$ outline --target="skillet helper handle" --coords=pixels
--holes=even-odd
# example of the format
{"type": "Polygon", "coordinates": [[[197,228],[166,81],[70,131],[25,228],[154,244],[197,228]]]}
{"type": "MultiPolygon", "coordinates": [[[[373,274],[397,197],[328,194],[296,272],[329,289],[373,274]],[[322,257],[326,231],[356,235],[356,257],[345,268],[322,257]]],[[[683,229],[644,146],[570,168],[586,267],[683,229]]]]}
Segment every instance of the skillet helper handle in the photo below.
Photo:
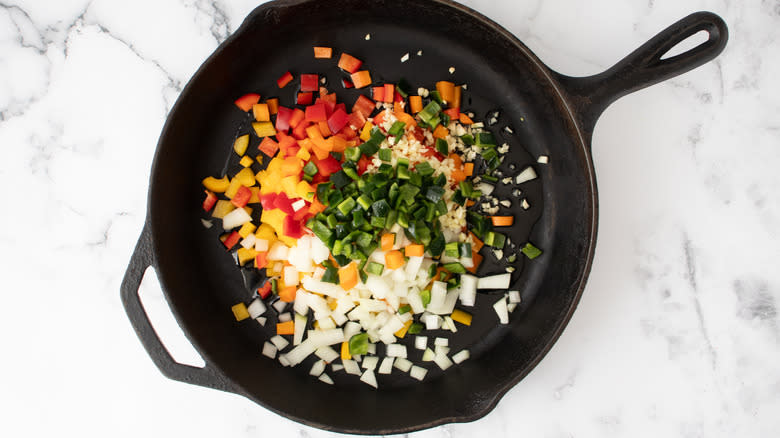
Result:
{"type": "Polygon", "coordinates": [[[590,136],[599,116],[615,100],[630,93],[669,79],[694,69],[712,60],[722,52],[728,40],[728,29],[725,22],[716,14],[709,12],[696,12],[682,19],[665,29],[605,72],[593,76],[583,77],[570,77],[553,72],[573,104],[585,132],[590,136]],[[701,31],[708,33],[708,39],[696,47],[674,56],[661,59],[669,51],[683,41],[701,31]]]}
{"type": "Polygon", "coordinates": [[[171,356],[160,340],[152,325],[140,300],[138,292],[141,282],[148,267],[154,265],[154,254],[152,245],[151,232],[147,223],[142,231],[121,284],[121,299],[128,317],[137,335],[153,362],[164,375],[171,379],[206,387],[231,392],[236,392],[232,384],[223,376],[209,367],[208,361],[205,367],[201,368],[178,363],[171,356]]]}

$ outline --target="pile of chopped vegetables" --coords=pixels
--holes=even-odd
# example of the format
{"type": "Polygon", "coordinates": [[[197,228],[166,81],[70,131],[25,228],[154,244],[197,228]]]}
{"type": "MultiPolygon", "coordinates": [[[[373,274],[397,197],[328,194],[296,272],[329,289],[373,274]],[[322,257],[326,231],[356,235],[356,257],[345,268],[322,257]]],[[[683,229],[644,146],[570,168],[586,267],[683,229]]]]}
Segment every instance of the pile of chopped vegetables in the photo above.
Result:
{"type": "MultiPolygon", "coordinates": [[[[413,379],[424,380],[430,361],[443,370],[470,357],[466,349],[451,354],[447,337],[428,338],[435,330],[455,332],[471,323],[478,289],[509,289],[512,266],[504,274],[476,277],[483,245],[491,248],[500,259],[508,239],[500,228],[513,226],[514,216],[495,216],[500,206],[510,205],[489,196],[499,179],[496,172],[510,146],[498,145],[492,133],[468,113],[460,112],[462,87],[447,81],[436,82],[434,90],[412,90],[406,81],[372,86],[371,75],[360,60],[343,52],[337,64],[346,74],[341,83],[345,88],[370,89],[370,97],[361,93],[350,109],[323,86],[319,74],[300,74],[296,104],[285,108],[277,98],[262,100],[259,94],[247,94],[234,101],[238,108],[251,114],[253,132],[238,136],[232,145],[242,167],[231,176],[207,177],[202,182],[207,191],[202,209],[221,221],[224,248],[234,253],[238,264],[263,271],[265,279],[248,304],[241,302],[231,308],[237,321],[251,318],[264,326],[275,322],[275,335],[263,345],[262,354],[292,367],[315,355],[310,373],[326,383],[334,383],[325,370],[360,375],[360,380],[377,388],[377,374],[408,373],[413,379]],[[409,360],[411,346],[422,351],[422,362],[416,364],[409,360]],[[247,153],[253,136],[257,136],[259,154],[247,153]],[[415,334],[414,342],[399,341],[415,334]]],[[[493,304],[500,324],[508,324],[509,314],[521,300],[519,291],[508,291],[493,304]]],[[[536,173],[530,165],[505,182],[519,185],[536,178],[536,173]]],[[[529,242],[520,251],[531,260],[542,252],[529,242]]],[[[314,47],[315,58],[332,58],[332,48],[314,47]]],[[[276,81],[281,89],[297,79],[288,71],[276,81]]],[[[203,219],[204,226],[211,227],[213,222],[203,219]]]]}

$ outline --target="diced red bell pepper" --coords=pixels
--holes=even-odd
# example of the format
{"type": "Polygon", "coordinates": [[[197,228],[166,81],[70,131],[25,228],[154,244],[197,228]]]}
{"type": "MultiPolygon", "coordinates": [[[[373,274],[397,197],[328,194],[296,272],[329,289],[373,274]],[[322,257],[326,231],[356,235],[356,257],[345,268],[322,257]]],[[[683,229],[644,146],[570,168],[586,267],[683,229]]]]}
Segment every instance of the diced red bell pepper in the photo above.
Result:
{"type": "Polygon", "coordinates": [[[292,238],[298,239],[303,236],[304,232],[303,226],[301,225],[300,221],[294,219],[294,217],[290,215],[285,217],[283,224],[283,234],[292,238]]]}
{"type": "Polygon", "coordinates": [[[238,208],[243,208],[248,202],[251,197],[252,193],[250,189],[244,186],[240,186],[239,188],[231,200],[231,203],[238,208]]]}
{"type": "Polygon", "coordinates": [[[315,163],[318,169],[318,174],[328,177],[332,174],[341,170],[341,164],[333,156],[329,155],[326,159],[317,160],[315,163]]]}
{"type": "Polygon", "coordinates": [[[311,123],[303,119],[294,129],[292,135],[297,140],[302,140],[308,137],[305,130],[309,127],[311,123]]]}
{"type": "Polygon", "coordinates": [[[335,93],[333,93],[323,95],[314,101],[316,103],[324,103],[326,107],[328,118],[333,111],[334,111],[337,104],[337,96],[335,93]]]}
{"type": "Polygon", "coordinates": [[[226,239],[222,242],[228,251],[229,250],[233,248],[239,241],[240,240],[240,236],[237,231],[233,231],[232,233],[228,235],[226,239]]]}
{"type": "Polygon", "coordinates": [[[209,211],[213,208],[217,201],[217,196],[213,193],[207,190],[203,191],[206,193],[206,197],[203,202],[202,206],[204,210],[204,211],[208,212],[209,211]]]}
{"type": "Polygon", "coordinates": [[[315,186],[320,183],[327,182],[329,178],[326,176],[318,172],[313,178],[312,176],[312,180],[311,185],[315,186]]]}
{"type": "Polygon", "coordinates": [[[312,92],[318,90],[319,82],[319,78],[317,74],[302,74],[300,79],[301,83],[301,92],[312,92]]]}
{"type": "Polygon", "coordinates": [[[421,155],[428,158],[433,157],[434,157],[439,161],[443,161],[445,157],[442,155],[432,147],[425,147],[425,149],[421,155]]]}
{"type": "Polygon", "coordinates": [[[373,100],[381,102],[385,101],[384,100],[385,90],[384,86],[375,86],[377,87],[372,87],[372,96],[373,100]]]}
{"type": "Polygon", "coordinates": [[[329,118],[327,122],[331,132],[333,133],[337,133],[343,129],[349,121],[349,117],[343,109],[339,108],[329,118]]]}
{"type": "Polygon", "coordinates": [[[291,116],[289,123],[292,128],[296,128],[305,117],[305,115],[304,111],[299,108],[295,108],[292,115],[291,116]]]}
{"type": "Polygon", "coordinates": [[[364,95],[361,94],[357,99],[355,103],[352,108],[353,112],[358,111],[366,118],[370,117],[376,106],[375,102],[370,99],[364,95]]]}
{"type": "Polygon", "coordinates": [[[276,197],[274,204],[275,207],[278,208],[288,215],[292,215],[294,212],[291,201],[288,197],[286,193],[280,192],[276,197]]]}
{"type": "Polygon", "coordinates": [[[422,143],[425,137],[424,138],[424,133],[422,129],[418,127],[414,127],[414,129],[410,131],[413,137],[418,141],[422,143]]]}
{"type": "Polygon", "coordinates": [[[327,121],[327,118],[325,106],[323,103],[319,103],[306,107],[305,116],[305,120],[311,122],[316,122],[327,121]]]}
{"type": "Polygon", "coordinates": [[[261,195],[259,196],[262,208],[265,210],[271,210],[275,208],[275,201],[278,195],[274,193],[268,193],[270,194],[261,195]]]}
{"type": "Polygon", "coordinates": [[[285,73],[277,79],[277,84],[279,88],[284,88],[287,84],[293,80],[293,75],[288,71],[285,73]]]}
{"type": "Polygon", "coordinates": [[[292,117],[293,111],[292,109],[280,106],[279,106],[275,123],[275,127],[278,132],[286,132],[290,127],[290,118],[292,117]]]}
{"type": "Polygon", "coordinates": [[[338,103],[336,103],[333,110],[334,112],[339,109],[341,109],[346,113],[348,114],[346,107],[346,105],[342,102],[338,103]]]}
{"type": "Polygon", "coordinates": [[[312,104],[313,100],[313,93],[311,92],[300,92],[302,93],[298,93],[296,101],[297,106],[298,105],[308,105],[312,104]]]}
{"type": "Polygon", "coordinates": [[[243,111],[250,111],[253,105],[258,103],[260,99],[261,95],[254,93],[248,93],[235,100],[235,105],[243,111]]]}
{"type": "Polygon", "coordinates": [[[295,157],[299,151],[300,150],[300,146],[296,144],[294,145],[289,147],[286,151],[286,157],[295,157]]]}
{"type": "Polygon", "coordinates": [[[358,131],[362,129],[366,122],[366,118],[362,112],[358,111],[353,111],[349,117],[349,125],[355,127],[358,131]]]}
{"type": "Polygon", "coordinates": [[[384,92],[383,96],[384,98],[383,102],[390,103],[394,102],[393,101],[395,92],[395,88],[393,84],[384,84],[384,92]]]}
{"type": "Polygon", "coordinates": [[[444,111],[443,112],[449,116],[451,120],[459,120],[459,116],[460,114],[459,108],[451,108],[444,111]]]}
{"type": "Polygon", "coordinates": [[[287,149],[298,144],[294,137],[288,135],[282,132],[278,132],[277,137],[279,141],[279,148],[281,152],[280,155],[286,157],[287,149]]]}
{"type": "Polygon", "coordinates": [[[362,175],[367,169],[368,165],[370,162],[368,158],[364,155],[361,155],[361,156],[357,164],[357,169],[358,175],[362,175]]]}
{"type": "Polygon", "coordinates": [[[268,157],[272,157],[276,154],[279,149],[278,143],[270,137],[264,137],[260,144],[259,143],[258,149],[268,157]]]}
{"type": "Polygon", "coordinates": [[[338,67],[350,73],[354,73],[362,66],[362,61],[346,53],[342,53],[342,54],[338,63],[338,67]]]}
{"type": "Polygon", "coordinates": [[[343,80],[342,78],[342,84],[344,88],[349,89],[354,87],[354,84],[348,79],[344,78],[343,80]]]}
{"type": "Polygon", "coordinates": [[[353,139],[357,136],[357,132],[354,130],[348,125],[349,126],[346,126],[342,129],[341,134],[343,134],[345,139],[348,141],[353,139]]]}
{"type": "MultiPolygon", "coordinates": [[[[272,282],[268,281],[257,290],[258,296],[262,299],[267,298],[272,293],[271,287],[271,283],[272,282]]],[[[260,252],[256,257],[256,261],[258,269],[264,268],[267,264],[267,252],[260,252]],[[262,267],[259,262],[262,258],[262,267]]]]}
{"type": "Polygon", "coordinates": [[[393,102],[400,102],[404,100],[400,93],[396,90],[394,94],[394,97],[393,102]]]}
{"type": "Polygon", "coordinates": [[[303,201],[305,202],[305,206],[300,209],[293,214],[293,218],[297,221],[301,221],[305,219],[306,219],[309,214],[309,208],[311,204],[311,203],[307,201],[303,201]]]}

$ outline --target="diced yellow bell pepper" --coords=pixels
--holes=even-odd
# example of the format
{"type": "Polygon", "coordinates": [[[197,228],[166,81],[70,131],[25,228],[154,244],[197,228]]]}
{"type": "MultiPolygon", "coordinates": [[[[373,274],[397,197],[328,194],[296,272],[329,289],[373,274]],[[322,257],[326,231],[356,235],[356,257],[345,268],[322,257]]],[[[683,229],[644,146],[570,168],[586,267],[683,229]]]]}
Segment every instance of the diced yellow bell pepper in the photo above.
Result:
{"type": "Polygon", "coordinates": [[[307,150],[304,148],[300,148],[296,156],[297,157],[305,161],[308,161],[311,157],[311,153],[307,150]]]}
{"type": "Polygon", "coordinates": [[[254,187],[250,187],[251,194],[250,198],[248,202],[249,204],[256,203],[260,203],[260,197],[259,199],[260,192],[260,188],[255,186],[254,187]]]}
{"type": "Polygon", "coordinates": [[[373,128],[373,124],[372,123],[367,121],[364,125],[364,126],[360,134],[360,136],[361,140],[366,141],[370,140],[371,134],[371,129],[373,128]]]}
{"type": "Polygon", "coordinates": [[[275,233],[273,227],[266,223],[261,223],[257,229],[255,235],[257,239],[263,239],[269,241],[269,245],[275,238],[275,233]]]}
{"type": "Polygon", "coordinates": [[[283,235],[278,235],[278,240],[282,242],[288,246],[288,247],[292,247],[297,245],[298,239],[283,235]]]}
{"type": "Polygon", "coordinates": [[[233,148],[236,153],[240,156],[243,156],[245,153],[249,144],[249,134],[244,135],[240,136],[234,141],[233,148]]]}
{"type": "Polygon", "coordinates": [[[255,231],[256,227],[253,223],[249,222],[245,222],[239,230],[238,233],[242,238],[246,238],[247,236],[251,234],[255,231]]]}
{"type": "Polygon", "coordinates": [[[352,357],[349,351],[349,345],[348,341],[343,341],[341,347],[341,359],[344,360],[350,360],[352,357]]]}
{"type": "Polygon", "coordinates": [[[254,210],[250,207],[246,206],[242,208],[247,212],[247,214],[251,216],[253,211],[254,210]]]}
{"type": "Polygon", "coordinates": [[[300,179],[296,176],[292,175],[290,176],[284,177],[281,181],[282,192],[283,191],[290,197],[296,197],[296,187],[300,179]]]}
{"type": "Polygon", "coordinates": [[[249,168],[244,168],[235,175],[234,179],[238,179],[242,185],[247,187],[251,187],[255,185],[255,175],[253,171],[249,168]]]}
{"type": "Polygon", "coordinates": [[[268,209],[263,211],[261,217],[261,222],[270,225],[275,230],[277,235],[281,236],[283,232],[283,227],[284,219],[286,215],[282,210],[278,209],[268,209]]]}
{"type": "Polygon", "coordinates": [[[409,328],[413,322],[413,320],[410,320],[405,323],[403,327],[393,334],[398,338],[404,338],[409,328]]]}
{"type": "Polygon", "coordinates": [[[230,201],[222,200],[218,200],[216,204],[212,213],[213,217],[221,219],[226,215],[235,209],[235,207],[230,201]]]}
{"type": "Polygon", "coordinates": [[[272,122],[253,122],[252,125],[253,128],[258,137],[264,137],[276,135],[276,131],[272,122]]]}
{"type": "Polygon", "coordinates": [[[213,192],[217,193],[221,193],[225,192],[228,188],[231,181],[226,177],[219,179],[212,177],[206,177],[202,182],[205,188],[213,192]]]}
{"type": "Polygon", "coordinates": [[[312,200],[314,196],[315,190],[308,182],[304,181],[299,181],[296,187],[295,194],[299,197],[304,199],[308,201],[312,200]]]}
{"type": "Polygon", "coordinates": [[[455,309],[450,316],[453,320],[470,327],[472,320],[472,316],[470,313],[463,311],[459,309],[455,309]]]}
{"type": "Polygon", "coordinates": [[[239,303],[231,307],[232,313],[233,311],[234,316],[237,321],[241,321],[246,319],[250,317],[249,313],[244,303],[239,303]]]}
{"type": "Polygon", "coordinates": [[[280,158],[277,156],[270,161],[269,164],[266,169],[269,173],[277,172],[281,172],[281,167],[284,161],[284,160],[280,158]]]}
{"type": "Polygon", "coordinates": [[[237,250],[237,255],[239,260],[239,264],[242,265],[246,264],[248,262],[253,261],[258,252],[253,249],[249,248],[244,248],[242,247],[237,250]]]}
{"type": "Polygon", "coordinates": [[[236,177],[235,177],[231,179],[230,184],[226,191],[225,192],[225,196],[230,199],[234,197],[238,190],[241,186],[242,185],[240,180],[236,177]]]}
{"type": "Polygon", "coordinates": [[[245,156],[238,162],[244,167],[249,167],[253,164],[254,160],[250,157],[249,156],[245,156]]]}

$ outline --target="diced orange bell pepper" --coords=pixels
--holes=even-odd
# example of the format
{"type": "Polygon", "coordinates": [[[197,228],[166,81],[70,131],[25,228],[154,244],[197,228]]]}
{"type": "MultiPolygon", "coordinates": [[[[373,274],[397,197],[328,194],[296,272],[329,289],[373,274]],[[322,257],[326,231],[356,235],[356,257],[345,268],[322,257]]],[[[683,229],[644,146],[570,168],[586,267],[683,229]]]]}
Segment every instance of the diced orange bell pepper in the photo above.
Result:
{"type": "Polygon", "coordinates": [[[441,139],[446,139],[446,138],[449,134],[449,130],[441,124],[436,127],[436,128],[433,133],[433,137],[441,139]]]}
{"type": "Polygon", "coordinates": [[[392,250],[385,254],[385,264],[388,269],[395,269],[399,268],[404,265],[404,256],[400,251],[396,250],[392,250]]]}
{"type": "Polygon", "coordinates": [[[359,275],[358,271],[358,267],[356,263],[352,262],[346,266],[339,269],[338,273],[340,286],[347,291],[355,287],[358,283],[358,279],[359,275]]]}
{"type": "Polygon", "coordinates": [[[391,251],[395,242],[395,237],[397,236],[393,233],[387,233],[381,236],[381,250],[384,251],[391,251]]]}
{"type": "Polygon", "coordinates": [[[468,177],[473,175],[474,166],[474,163],[470,162],[464,164],[464,171],[468,177]]]}
{"type": "Polygon", "coordinates": [[[468,125],[473,124],[473,123],[472,119],[468,117],[465,113],[460,113],[459,118],[459,120],[461,124],[468,125]]]}
{"type": "Polygon", "coordinates": [[[295,321],[291,320],[285,322],[277,323],[276,329],[278,335],[293,335],[294,333],[294,322],[295,321]]]}
{"type": "Polygon", "coordinates": [[[405,247],[404,251],[407,257],[422,257],[424,254],[424,246],[420,244],[410,244],[405,247]]]}
{"type": "Polygon", "coordinates": [[[314,57],[320,59],[327,59],[332,57],[332,50],[334,50],[330,47],[321,47],[315,46],[313,47],[314,53],[314,57]]]}
{"type": "Polygon", "coordinates": [[[278,113],[279,102],[279,98],[272,98],[266,100],[266,104],[268,105],[269,112],[272,116],[278,113]]]}
{"type": "Polygon", "coordinates": [[[371,84],[372,82],[369,70],[363,70],[351,74],[351,79],[356,89],[362,88],[367,86],[371,84]]]}
{"type": "Polygon", "coordinates": [[[302,160],[297,157],[293,156],[291,157],[286,157],[283,162],[281,167],[282,175],[286,177],[286,176],[299,175],[302,169],[302,160]]]}
{"type": "Polygon", "coordinates": [[[511,226],[513,223],[514,217],[512,216],[491,216],[491,219],[493,226],[499,227],[504,226],[511,226]]]}
{"type": "Polygon", "coordinates": [[[447,81],[440,81],[436,83],[436,88],[439,93],[441,98],[449,105],[451,105],[454,99],[455,94],[454,87],[454,83],[447,81]]]}
{"type": "Polygon", "coordinates": [[[473,249],[472,250],[472,259],[473,265],[472,267],[467,269],[468,271],[472,273],[476,273],[477,270],[483,259],[483,257],[477,252],[473,249]]]}
{"type": "Polygon", "coordinates": [[[289,286],[280,289],[279,294],[280,300],[289,303],[294,301],[296,296],[297,286],[289,286]]]}
{"type": "Polygon", "coordinates": [[[422,97],[420,96],[409,96],[410,111],[413,115],[419,112],[423,109],[422,102],[422,97]]]}
{"type": "Polygon", "coordinates": [[[476,252],[480,251],[484,244],[478,237],[471,232],[469,232],[473,242],[472,247],[476,252]]]}
{"type": "Polygon", "coordinates": [[[267,103],[260,103],[253,105],[252,110],[256,121],[261,122],[266,122],[270,121],[270,114],[269,109],[267,103]]]}

